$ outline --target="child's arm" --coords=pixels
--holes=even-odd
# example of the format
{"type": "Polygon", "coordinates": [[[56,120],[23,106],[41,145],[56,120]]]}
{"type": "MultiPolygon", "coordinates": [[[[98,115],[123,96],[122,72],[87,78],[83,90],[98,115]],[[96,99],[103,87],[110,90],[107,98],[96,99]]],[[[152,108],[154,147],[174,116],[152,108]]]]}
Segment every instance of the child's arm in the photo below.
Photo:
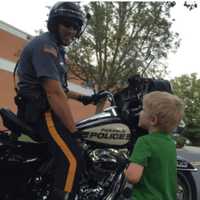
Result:
{"type": "Polygon", "coordinates": [[[135,163],[130,163],[128,167],[125,171],[125,175],[129,182],[133,184],[135,184],[139,182],[142,176],[144,168],[143,166],[135,163]]]}
{"type": "Polygon", "coordinates": [[[138,139],[135,145],[131,155],[129,159],[130,163],[125,173],[126,176],[128,180],[129,181],[133,184],[134,184],[138,183],[141,179],[144,172],[144,170],[148,165],[148,161],[151,156],[151,149],[147,139],[146,140],[146,136],[143,136],[138,139]]]}

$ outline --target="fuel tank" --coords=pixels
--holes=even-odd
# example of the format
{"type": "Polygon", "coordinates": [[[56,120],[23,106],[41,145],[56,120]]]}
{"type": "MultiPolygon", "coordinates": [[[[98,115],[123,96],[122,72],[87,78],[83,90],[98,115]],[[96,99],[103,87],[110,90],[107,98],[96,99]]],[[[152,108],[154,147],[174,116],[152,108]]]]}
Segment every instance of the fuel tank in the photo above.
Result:
{"type": "Polygon", "coordinates": [[[122,121],[118,116],[116,112],[114,107],[112,107],[107,109],[102,112],[91,117],[81,121],[77,123],[77,128],[82,131],[84,139],[90,142],[94,142],[98,144],[110,145],[115,146],[121,146],[126,145],[129,141],[131,136],[131,132],[128,126],[122,122],[122,121]]]}

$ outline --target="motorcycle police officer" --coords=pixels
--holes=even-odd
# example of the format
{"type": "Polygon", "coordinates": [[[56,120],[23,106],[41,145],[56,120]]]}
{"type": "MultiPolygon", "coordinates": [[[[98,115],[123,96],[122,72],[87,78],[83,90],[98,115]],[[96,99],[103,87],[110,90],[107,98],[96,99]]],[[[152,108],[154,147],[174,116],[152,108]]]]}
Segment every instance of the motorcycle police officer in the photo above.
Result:
{"type": "Polygon", "coordinates": [[[34,38],[26,45],[22,52],[17,67],[18,83],[17,96],[14,98],[18,108],[18,117],[22,119],[31,126],[38,138],[48,142],[49,146],[49,150],[54,159],[55,171],[54,182],[55,184],[50,199],[54,200],[75,199],[75,195],[78,189],[78,184],[81,171],[81,167],[80,163],[82,159],[77,139],[79,137],[68,101],[69,97],[81,101],[84,105],[95,101],[96,95],[84,96],[68,90],[67,80],[67,65],[64,47],[70,45],[70,43],[81,35],[86,21],[86,17],[77,3],[71,2],[58,2],[51,9],[47,22],[48,32],[34,38]]]}

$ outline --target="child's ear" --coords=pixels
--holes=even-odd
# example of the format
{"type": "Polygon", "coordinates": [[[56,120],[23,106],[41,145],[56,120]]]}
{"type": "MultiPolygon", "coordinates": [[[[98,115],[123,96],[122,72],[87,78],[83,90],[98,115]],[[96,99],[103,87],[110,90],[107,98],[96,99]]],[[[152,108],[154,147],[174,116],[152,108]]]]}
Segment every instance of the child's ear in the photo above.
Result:
{"type": "Polygon", "coordinates": [[[154,126],[158,124],[158,117],[155,115],[151,117],[151,125],[154,126]]]}

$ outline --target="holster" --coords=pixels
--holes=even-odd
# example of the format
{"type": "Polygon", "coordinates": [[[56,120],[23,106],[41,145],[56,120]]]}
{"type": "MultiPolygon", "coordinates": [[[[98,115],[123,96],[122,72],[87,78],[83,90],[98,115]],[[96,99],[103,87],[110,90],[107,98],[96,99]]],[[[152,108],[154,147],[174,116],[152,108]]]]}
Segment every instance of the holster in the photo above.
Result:
{"type": "Polygon", "coordinates": [[[45,96],[39,95],[25,95],[17,94],[15,98],[15,102],[18,108],[18,110],[17,114],[19,118],[20,119],[26,122],[27,124],[31,125],[35,123],[38,119],[42,117],[42,114],[48,110],[49,109],[49,105],[47,100],[45,96]]]}

